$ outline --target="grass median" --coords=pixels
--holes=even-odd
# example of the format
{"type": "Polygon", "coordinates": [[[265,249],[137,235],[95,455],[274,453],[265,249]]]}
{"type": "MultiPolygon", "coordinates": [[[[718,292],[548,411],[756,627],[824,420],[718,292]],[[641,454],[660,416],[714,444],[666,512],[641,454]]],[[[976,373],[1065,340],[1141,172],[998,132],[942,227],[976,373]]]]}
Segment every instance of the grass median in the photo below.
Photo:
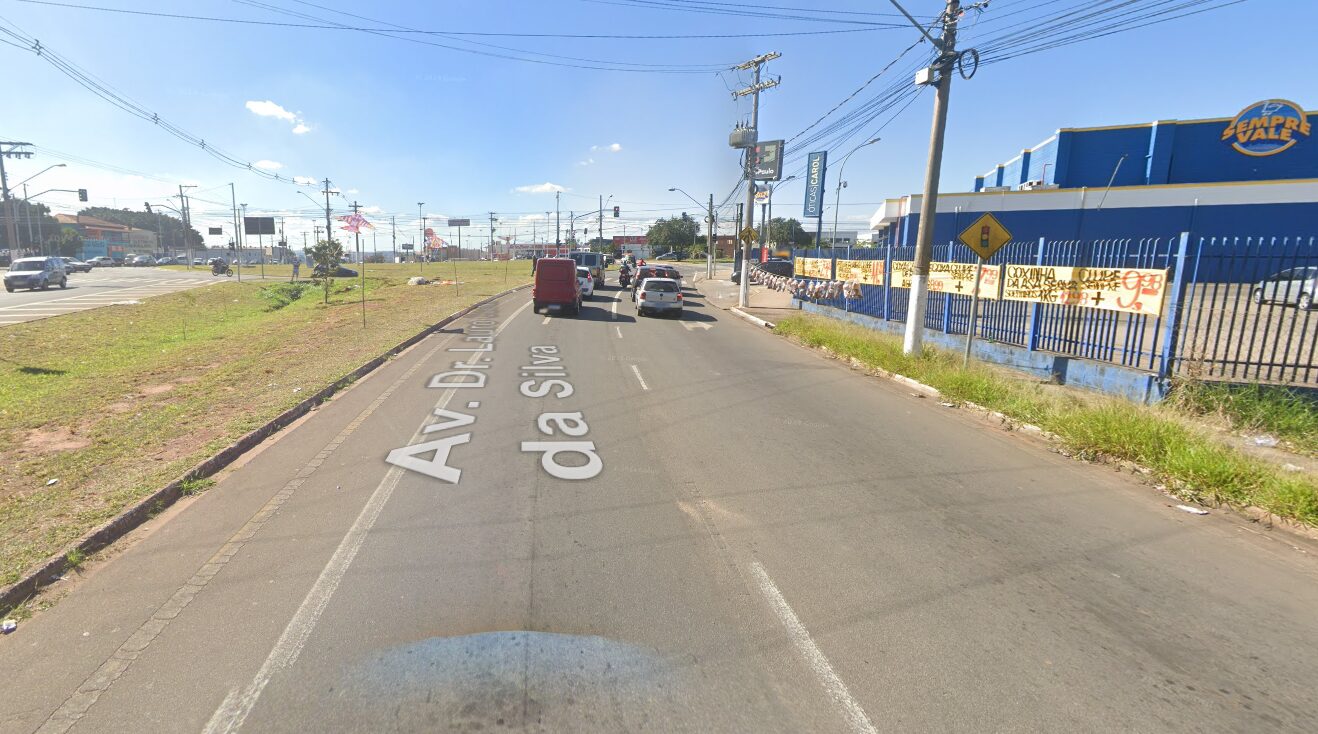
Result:
{"type": "Polygon", "coordinates": [[[1176,401],[1152,409],[1109,397],[1085,394],[1046,385],[981,364],[962,369],[960,356],[928,348],[919,359],[903,354],[901,338],[818,316],[792,316],[777,323],[776,332],[807,346],[822,348],[844,358],[853,358],[867,366],[901,374],[939,389],[948,400],[974,403],[1056,434],[1068,449],[1083,458],[1111,457],[1135,462],[1151,470],[1178,496],[1188,499],[1256,507],[1318,528],[1318,484],[1311,475],[1289,471],[1249,456],[1221,441],[1219,437],[1193,422],[1176,401]]]}
{"type": "MultiPolygon", "coordinates": [[[[113,306],[0,328],[0,572],[0,584],[14,583],[27,570],[248,432],[443,317],[477,300],[530,280],[529,263],[458,262],[457,285],[407,286],[406,279],[421,272],[419,265],[366,265],[366,328],[362,326],[359,278],[334,279],[328,305],[318,285],[290,282],[290,266],[266,266],[267,279],[253,278],[245,267],[242,282],[229,278],[210,286],[146,299],[135,305],[113,306]]],[[[454,279],[454,264],[427,264],[426,276],[454,279]]]]}

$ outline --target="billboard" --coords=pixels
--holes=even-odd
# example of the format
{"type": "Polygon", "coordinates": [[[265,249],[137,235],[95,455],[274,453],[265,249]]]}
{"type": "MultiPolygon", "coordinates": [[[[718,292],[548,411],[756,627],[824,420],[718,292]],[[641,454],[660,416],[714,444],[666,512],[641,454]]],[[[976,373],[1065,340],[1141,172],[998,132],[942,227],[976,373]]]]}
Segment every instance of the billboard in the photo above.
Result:
{"type": "Polygon", "coordinates": [[[760,142],[752,149],[751,172],[751,178],[755,180],[769,180],[776,181],[781,179],[783,160],[784,139],[760,142]]]}
{"type": "Polygon", "coordinates": [[[223,231],[222,227],[209,227],[208,230],[208,235],[222,235],[223,231]]]}
{"type": "Polygon", "coordinates": [[[803,217],[823,217],[823,199],[827,160],[827,151],[809,153],[808,160],[803,217]]]}
{"type": "Polygon", "coordinates": [[[459,227],[470,226],[470,218],[462,218],[460,219],[447,219],[447,227],[459,227]]]}
{"type": "Polygon", "coordinates": [[[276,234],[273,217],[243,217],[244,229],[244,234],[249,235],[272,235],[276,234]]]}

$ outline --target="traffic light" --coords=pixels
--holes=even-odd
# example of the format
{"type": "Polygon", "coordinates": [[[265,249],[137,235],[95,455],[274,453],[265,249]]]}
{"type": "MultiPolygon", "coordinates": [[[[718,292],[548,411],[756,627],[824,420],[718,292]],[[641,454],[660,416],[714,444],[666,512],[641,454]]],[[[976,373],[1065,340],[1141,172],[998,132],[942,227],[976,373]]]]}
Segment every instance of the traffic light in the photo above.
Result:
{"type": "Polygon", "coordinates": [[[620,216],[620,206],[614,206],[613,209],[613,217],[615,218],[619,218],[620,216]]]}
{"type": "Polygon", "coordinates": [[[79,202],[88,202],[88,194],[87,189],[79,189],[78,192],[79,202]]]}
{"type": "Polygon", "coordinates": [[[152,208],[150,203],[148,202],[144,202],[144,206],[147,213],[152,213],[152,208]]]}

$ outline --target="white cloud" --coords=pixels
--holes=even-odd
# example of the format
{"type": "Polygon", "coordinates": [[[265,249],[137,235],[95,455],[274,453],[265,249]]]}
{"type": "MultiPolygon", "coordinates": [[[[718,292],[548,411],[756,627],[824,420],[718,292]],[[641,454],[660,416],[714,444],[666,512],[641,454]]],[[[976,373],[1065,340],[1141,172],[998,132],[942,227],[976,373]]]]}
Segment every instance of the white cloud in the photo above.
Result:
{"type": "Polygon", "coordinates": [[[595,160],[592,158],[588,158],[578,162],[577,165],[580,166],[588,166],[594,164],[595,160]]]}
{"type": "Polygon", "coordinates": [[[281,169],[284,167],[282,163],[266,159],[260,160],[253,163],[254,167],[272,171],[281,169]]]}
{"type": "Polygon", "coordinates": [[[294,176],[293,179],[294,183],[301,185],[314,185],[318,183],[317,179],[307,176],[294,176]]]}
{"type": "Polygon", "coordinates": [[[291,122],[296,119],[295,113],[289,111],[280,105],[270,100],[263,101],[247,101],[245,106],[250,111],[259,116],[268,117],[272,117],[291,122]]]}
{"type": "Polygon", "coordinates": [[[517,193],[554,193],[567,191],[568,189],[560,185],[549,182],[539,184],[514,187],[513,191],[517,193]]]}
{"type": "Polygon", "coordinates": [[[301,121],[299,121],[292,130],[293,133],[299,135],[304,134],[311,131],[311,128],[301,121]]]}
{"type": "Polygon", "coordinates": [[[361,209],[362,212],[368,214],[377,214],[383,211],[381,207],[377,206],[368,206],[361,209]]]}
{"type": "Polygon", "coordinates": [[[621,151],[622,147],[619,143],[614,143],[608,146],[608,151],[615,153],[621,151]]]}

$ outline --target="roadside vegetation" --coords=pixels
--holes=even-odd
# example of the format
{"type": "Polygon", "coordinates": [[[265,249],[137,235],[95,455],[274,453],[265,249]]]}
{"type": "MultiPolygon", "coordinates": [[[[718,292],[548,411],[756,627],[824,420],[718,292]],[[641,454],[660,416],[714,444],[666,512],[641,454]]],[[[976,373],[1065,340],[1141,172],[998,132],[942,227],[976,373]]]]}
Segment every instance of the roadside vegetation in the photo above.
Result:
{"type": "Polygon", "coordinates": [[[904,355],[900,338],[822,317],[801,315],[787,318],[777,323],[776,332],[807,346],[824,349],[841,358],[853,358],[865,366],[900,374],[937,388],[948,401],[974,403],[1057,435],[1066,449],[1083,459],[1125,459],[1151,470],[1168,489],[1184,499],[1262,508],[1274,514],[1318,527],[1318,483],[1310,473],[1294,472],[1250,456],[1226,443],[1191,418],[1211,411],[1236,426],[1257,426],[1311,447],[1314,436],[1312,407],[1266,393],[1236,395],[1208,387],[1151,409],[1116,399],[1045,385],[981,364],[962,369],[960,355],[927,348],[920,359],[904,355]],[[1284,405],[1279,417],[1271,413],[1278,400],[1284,405]]]}
{"type": "MultiPolygon", "coordinates": [[[[14,583],[31,566],[67,548],[70,543],[245,434],[393,346],[467,304],[530,280],[529,262],[466,262],[457,264],[459,285],[407,286],[406,278],[420,274],[420,265],[367,265],[366,285],[367,326],[363,329],[358,278],[335,278],[326,304],[319,284],[290,283],[290,266],[267,266],[264,282],[244,268],[242,284],[232,277],[211,286],[145,299],[140,304],[108,307],[0,328],[0,584],[14,583]]],[[[454,264],[426,264],[426,277],[454,279],[454,264]]],[[[210,482],[194,481],[184,487],[188,495],[205,490],[210,482]]]]}

